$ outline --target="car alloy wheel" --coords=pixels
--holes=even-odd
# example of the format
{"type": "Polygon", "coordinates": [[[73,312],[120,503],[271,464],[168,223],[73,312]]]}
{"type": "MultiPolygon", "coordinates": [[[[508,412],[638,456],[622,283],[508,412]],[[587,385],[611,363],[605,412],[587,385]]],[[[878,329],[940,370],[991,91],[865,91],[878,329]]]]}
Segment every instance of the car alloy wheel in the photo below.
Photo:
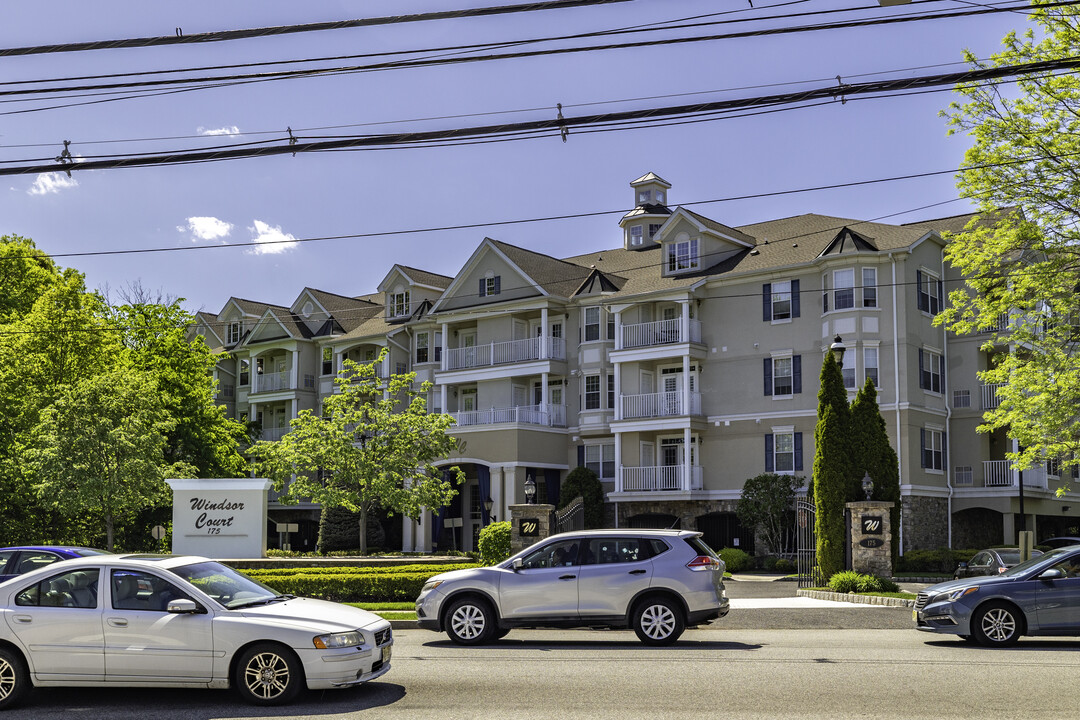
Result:
{"type": "Polygon", "coordinates": [[[981,645],[996,647],[1003,647],[1015,644],[1020,635],[1021,623],[1014,608],[1001,603],[992,603],[979,609],[972,619],[972,633],[981,645]]]}
{"type": "Polygon", "coordinates": [[[0,648],[0,709],[10,707],[18,703],[29,689],[30,685],[28,673],[25,665],[15,653],[5,648],[0,648]]]}
{"type": "Polygon", "coordinates": [[[667,645],[675,642],[684,630],[684,622],[680,612],[670,601],[663,599],[648,599],[638,606],[634,616],[634,629],[641,642],[652,645],[667,645]]]}
{"type": "Polygon", "coordinates": [[[495,631],[492,613],[484,602],[466,598],[453,603],[448,610],[446,626],[448,635],[454,642],[465,645],[480,644],[489,640],[495,631]]]}
{"type": "Polygon", "coordinates": [[[291,652],[277,645],[265,643],[251,647],[241,656],[236,673],[236,686],[247,701],[261,705],[274,705],[286,703],[299,692],[302,680],[299,662],[291,652]]]}

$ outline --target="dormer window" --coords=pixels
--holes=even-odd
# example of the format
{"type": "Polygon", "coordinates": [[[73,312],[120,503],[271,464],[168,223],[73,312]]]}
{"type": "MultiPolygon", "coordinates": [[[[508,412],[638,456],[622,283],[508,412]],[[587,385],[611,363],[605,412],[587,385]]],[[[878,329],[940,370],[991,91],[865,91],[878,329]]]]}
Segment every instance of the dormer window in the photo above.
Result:
{"type": "Polygon", "coordinates": [[[408,290],[391,293],[390,300],[390,317],[400,317],[407,316],[410,312],[410,294],[408,290]]]}
{"type": "Polygon", "coordinates": [[[700,268],[699,243],[697,238],[689,238],[683,233],[675,241],[667,245],[667,269],[671,274],[700,268]]]}
{"type": "Polygon", "coordinates": [[[242,324],[238,320],[233,322],[229,323],[227,330],[228,339],[227,340],[228,344],[233,345],[237,344],[240,341],[242,332],[242,324]]]}
{"type": "Polygon", "coordinates": [[[643,243],[643,226],[637,225],[630,227],[630,246],[641,246],[643,243]]]}

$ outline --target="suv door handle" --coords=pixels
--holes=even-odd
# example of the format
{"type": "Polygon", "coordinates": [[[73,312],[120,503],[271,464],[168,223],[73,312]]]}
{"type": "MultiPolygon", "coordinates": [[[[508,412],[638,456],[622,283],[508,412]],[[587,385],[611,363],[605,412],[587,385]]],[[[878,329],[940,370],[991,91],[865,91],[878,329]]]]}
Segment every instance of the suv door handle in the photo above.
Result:
{"type": "Polygon", "coordinates": [[[576,575],[571,574],[569,575],[563,575],[558,578],[558,579],[563,580],[575,579],[576,575]]]}
{"type": "Polygon", "coordinates": [[[637,575],[644,574],[647,572],[645,569],[638,569],[630,571],[629,570],[629,574],[633,575],[637,575]]]}

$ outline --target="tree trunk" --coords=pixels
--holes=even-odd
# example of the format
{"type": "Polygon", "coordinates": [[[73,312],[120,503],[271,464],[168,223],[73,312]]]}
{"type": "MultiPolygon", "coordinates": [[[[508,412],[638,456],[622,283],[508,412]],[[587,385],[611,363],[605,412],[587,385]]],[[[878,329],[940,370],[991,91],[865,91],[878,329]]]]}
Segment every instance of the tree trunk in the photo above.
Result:
{"type": "Polygon", "coordinates": [[[107,534],[106,549],[111,552],[114,550],[114,534],[115,532],[114,519],[111,513],[106,513],[105,517],[105,521],[107,534]]]}
{"type": "Polygon", "coordinates": [[[359,519],[360,549],[361,555],[366,555],[367,551],[367,539],[366,535],[367,523],[367,508],[365,503],[360,505],[359,519]]]}

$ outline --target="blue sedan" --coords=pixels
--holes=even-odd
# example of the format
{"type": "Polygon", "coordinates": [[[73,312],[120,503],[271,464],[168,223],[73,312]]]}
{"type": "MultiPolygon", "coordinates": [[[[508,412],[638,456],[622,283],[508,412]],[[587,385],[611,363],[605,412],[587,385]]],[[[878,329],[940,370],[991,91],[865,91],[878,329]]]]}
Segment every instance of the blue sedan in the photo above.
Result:
{"type": "Polygon", "coordinates": [[[0,548],[0,583],[17,576],[61,560],[104,554],[108,554],[107,551],[83,547],[42,545],[43,546],[24,546],[0,548]]]}
{"type": "Polygon", "coordinates": [[[1067,636],[1080,634],[1080,544],[1056,549],[1017,565],[997,575],[955,580],[931,586],[918,594],[913,615],[917,629],[928,632],[953,634],[989,647],[1003,647],[1015,644],[1021,635],[1067,636]]]}

